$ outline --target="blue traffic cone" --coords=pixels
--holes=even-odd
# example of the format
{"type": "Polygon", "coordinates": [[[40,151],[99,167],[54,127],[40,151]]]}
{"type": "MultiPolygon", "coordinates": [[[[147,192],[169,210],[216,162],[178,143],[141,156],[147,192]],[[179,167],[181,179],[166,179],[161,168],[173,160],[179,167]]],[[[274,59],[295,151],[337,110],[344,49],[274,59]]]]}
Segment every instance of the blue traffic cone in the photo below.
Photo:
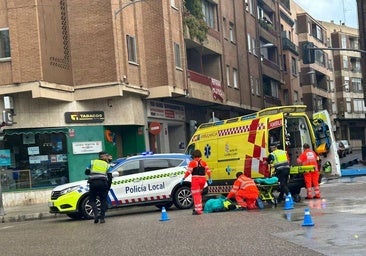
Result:
{"type": "Polygon", "coordinates": [[[304,216],[304,220],[302,226],[314,226],[314,224],[311,217],[309,208],[305,208],[304,216]]]}
{"type": "Polygon", "coordinates": [[[293,203],[292,199],[290,195],[287,195],[285,199],[285,204],[283,208],[285,210],[289,210],[295,208],[293,207],[293,203]]]}
{"type": "Polygon", "coordinates": [[[165,207],[162,207],[161,216],[160,222],[161,221],[166,221],[170,220],[167,214],[165,207]]]}
{"type": "Polygon", "coordinates": [[[290,199],[290,201],[292,205],[293,207],[295,203],[294,204],[293,198],[290,192],[289,191],[288,195],[290,199]]]}

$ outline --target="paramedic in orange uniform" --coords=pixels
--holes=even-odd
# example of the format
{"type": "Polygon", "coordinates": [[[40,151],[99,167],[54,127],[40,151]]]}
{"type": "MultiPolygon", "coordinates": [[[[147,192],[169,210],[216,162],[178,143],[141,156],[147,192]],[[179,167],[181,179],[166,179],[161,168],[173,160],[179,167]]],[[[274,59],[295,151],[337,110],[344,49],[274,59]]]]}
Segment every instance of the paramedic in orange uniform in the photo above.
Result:
{"type": "Polygon", "coordinates": [[[257,208],[256,203],[256,201],[259,196],[259,191],[253,179],[250,178],[246,176],[241,172],[238,172],[236,175],[237,179],[234,183],[232,188],[230,192],[227,196],[227,200],[235,196],[235,198],[236,202],[240,205],[242,209],[255,209],[257,208]]]}
{"type": "Polygon", "coordinates": [[[193,215],[198,215],[202,214],[203,210],[202,201],[202,192],[206,183],[206,175],[209,177],[208,184],[212,184],[211,175],[211,171],[208,166],[206,162],[201,159],[202,155],[200,150],[194,150],[193,155],[192,153],[193,160],[189,163],[188,168],[181,182],[182,185],[185,178],[192,174],[191,185],[191,191],[193,199],[194,205],[193,215]]]}
{"type": "Polygon", "coordinates": [[[307,191],[307,195],[306,199],[311,199],[313,198],[313,194],[312,190],[314,187],[314,198],[320,198],[320,197],[319,178],[320,172],[319,174],[318,162],[319,158],[317,154],[312,150],[310,148],[309,144],[305,143],[304,142],[303,148],[304,150],[302,154],[298,157],[297,161],[299,164],[306,165],[310,165],[314,166],[314,171],[308,172],[304,172],[304,174],[305,186],[307,191]]]}

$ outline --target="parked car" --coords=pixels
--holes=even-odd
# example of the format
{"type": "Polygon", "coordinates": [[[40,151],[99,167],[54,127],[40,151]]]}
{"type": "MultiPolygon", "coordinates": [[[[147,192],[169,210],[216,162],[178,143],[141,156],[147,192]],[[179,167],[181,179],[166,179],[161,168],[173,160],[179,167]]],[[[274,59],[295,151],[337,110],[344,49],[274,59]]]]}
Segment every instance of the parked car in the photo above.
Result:
{"type": "Polygon", "coordinates": [[[337,151],[339,157],[341,158],[345,156],[346,156],[345,148],[344,144],[340,141],[336,141],[337,151]]]}
{"type": "Polygon", "coordinates": [[[352,148],[348,141],[349,140],[340,140],[340,142],[342,142],[345,148],[345,154],[351,154],[352,152],[352,148]]]}
{"type": "MultiPolygon", "coordinates": [[[[191,159],[191,156],[177,153],[170,154],[146,154],[118,159],[112,163],[109,172],[112,172],[113,176],[112,184],[108,197],[108,207],[112,208],[128,206],[149,205],[154,205],[160,208],[164,207],[167,209],[173,205],[179,209],[188,209],[193,206],[193,202],[190,188],[191,176],[188,176],[182,184],[181,180],[191,159]]],[[[71,218],[76,219],[92,219],[94,215],[89,200],[89,187],[86,180],[59,185],[53,189],[49,206],[50,213],[58,213],[65,214],[71,218]]]]}

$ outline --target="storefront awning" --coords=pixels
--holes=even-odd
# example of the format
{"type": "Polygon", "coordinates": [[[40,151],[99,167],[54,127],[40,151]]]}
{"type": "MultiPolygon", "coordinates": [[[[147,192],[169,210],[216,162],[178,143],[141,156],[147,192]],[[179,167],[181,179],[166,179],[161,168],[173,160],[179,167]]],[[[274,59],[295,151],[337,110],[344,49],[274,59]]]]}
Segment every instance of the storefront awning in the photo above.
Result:
{"type": "Polygon", "coordinates": [[[3,129],[4,135],[20,135],[24,134],[26,135],[37,134],[41,134],[60,133],[68,133],[68,128],[44,128],[38,129],[34,128],[36,129],[3,129]]]}

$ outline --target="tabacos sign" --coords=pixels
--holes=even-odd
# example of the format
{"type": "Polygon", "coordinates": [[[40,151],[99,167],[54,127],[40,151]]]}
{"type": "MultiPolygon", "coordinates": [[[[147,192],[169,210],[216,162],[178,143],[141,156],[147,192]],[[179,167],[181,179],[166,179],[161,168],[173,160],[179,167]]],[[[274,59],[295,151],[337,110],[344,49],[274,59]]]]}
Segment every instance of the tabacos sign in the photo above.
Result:
{"type": "Polygon", "coordinates": [[[99,123],[104,122],[105,117],[103,111],[87,111],[83,112],[65,112],[65,122],[68,123],[99,123]]]}

